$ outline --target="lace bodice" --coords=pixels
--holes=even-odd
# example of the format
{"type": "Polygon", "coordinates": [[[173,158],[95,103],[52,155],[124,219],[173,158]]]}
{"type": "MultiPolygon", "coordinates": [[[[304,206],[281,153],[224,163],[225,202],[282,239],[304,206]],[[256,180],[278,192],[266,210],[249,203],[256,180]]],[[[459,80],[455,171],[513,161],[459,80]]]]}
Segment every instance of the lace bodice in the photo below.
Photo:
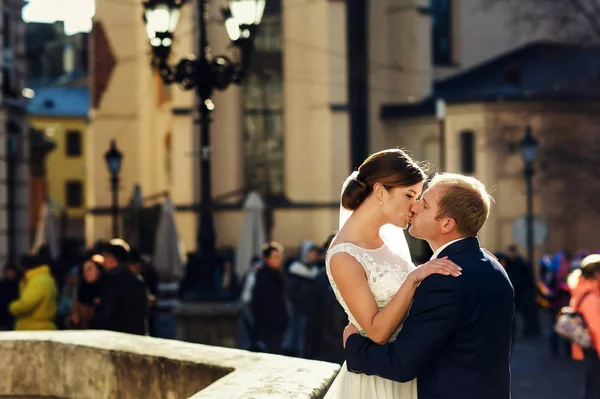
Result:
{"type": "MultiPolygon", "coordinates": [[[[326,259],[326,271],[335,296],[347,314],[350,322],[359,328],[361,334],[366,336],[364,329],[360,326],[350,311],[339,291],[332,277],[330,269],[330,260],[333,255],[340,252],[344,252],[353,256],[363,267],[365,271],[370,289],[377,304],[380,309],[386,305],[398,290],[409,272],[415,268],[411,261],[407,259],[403,259],[400,255],[390,250],[386,244],[379,248],[371,250],[362,248],[351,243],[341,243],[334,246],[328,251],[326,259]]],[[[394,340],[400,330],[400,326],[392,336],[390,340],[394,340]]]]}

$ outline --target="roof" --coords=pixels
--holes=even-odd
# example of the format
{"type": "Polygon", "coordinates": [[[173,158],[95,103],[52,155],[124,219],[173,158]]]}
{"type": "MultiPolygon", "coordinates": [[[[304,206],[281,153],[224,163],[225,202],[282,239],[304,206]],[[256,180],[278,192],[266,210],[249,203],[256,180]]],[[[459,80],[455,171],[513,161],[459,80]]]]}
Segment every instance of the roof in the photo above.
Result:
{"type": "Polygon", "coordinates": [[[84,118],[88,116],[90,105],[89,89],[86,87],[45,87],[43,88],[34,88],[34,97],[30,99],[27,108],[27,112],[32,115],[41,116],[68,117],[77,117],[84,118]]]}
{"type": "Polygon", "coordinates": [[[435,99],[440,98],[451,104],[484,102],[537,100],[556,101],[600,100],[600,47],[596,46],[589,47],[549,42],[533,42],[497,57],[445,79],[434,83],[433,94],[416,104],[383,104],[381,111],[381,118],[400,118],[409,116],[430,115],[435,112],[435,99]]]}

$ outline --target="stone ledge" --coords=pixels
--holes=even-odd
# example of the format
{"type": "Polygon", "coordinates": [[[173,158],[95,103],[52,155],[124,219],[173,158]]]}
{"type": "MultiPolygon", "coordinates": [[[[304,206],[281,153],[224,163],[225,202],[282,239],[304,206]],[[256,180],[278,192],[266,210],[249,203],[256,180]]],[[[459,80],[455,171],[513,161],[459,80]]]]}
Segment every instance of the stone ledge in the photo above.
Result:
{"type": "Polygon", "coordinates": [[[58,331],[54,332],[0,332],[0,395],[56,397],[74,399],[106,399],[110,398],[171,399],[189,398],[198,399],[289,398],[322,398],[339,369],[339,365],[329,363],[250,352],[233,349],[102,331],[58,331]]]}

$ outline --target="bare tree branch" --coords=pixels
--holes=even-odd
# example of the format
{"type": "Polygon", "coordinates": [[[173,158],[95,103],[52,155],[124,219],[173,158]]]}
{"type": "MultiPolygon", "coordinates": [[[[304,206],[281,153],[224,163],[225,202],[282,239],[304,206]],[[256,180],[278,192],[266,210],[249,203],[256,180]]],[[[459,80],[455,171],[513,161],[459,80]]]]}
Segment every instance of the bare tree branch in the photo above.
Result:
{"type": "Polygon", "coordinates": [[[575,9],[579,12],[588,23],[591,29],[592,29],[592,33],[596,36],[596,39],[600,39],[600,25],[598,21],[599,14],[593,12],[593,10],[588,10],[583,4],[580,0],[571,0],[571,3],[575,9]]]}
{"type": "Polygon", "coordinates": [[[497,6],[508,7],[510,12],[510,25],[528,28],[535,32],[543,27],[547,27],[560,38],[578,43],[600,43],[600,0],[482,0],[481,7],[485,10],[490,11],[497,6]]]}

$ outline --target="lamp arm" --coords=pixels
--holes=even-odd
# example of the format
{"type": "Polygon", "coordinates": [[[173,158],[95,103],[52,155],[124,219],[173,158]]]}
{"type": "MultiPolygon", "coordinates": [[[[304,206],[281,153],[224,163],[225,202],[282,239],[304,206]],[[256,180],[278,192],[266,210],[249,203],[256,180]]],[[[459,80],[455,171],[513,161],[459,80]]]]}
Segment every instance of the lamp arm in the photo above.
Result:
{"type": "Polygon", "coordinates": [[[166,61],[161,60],[156,57],[153,57],[152,66],[157,68],[161,78],[165,84],[169,85],[175,82],[174,72],[174,68],[169,65],[166,61]]]}

